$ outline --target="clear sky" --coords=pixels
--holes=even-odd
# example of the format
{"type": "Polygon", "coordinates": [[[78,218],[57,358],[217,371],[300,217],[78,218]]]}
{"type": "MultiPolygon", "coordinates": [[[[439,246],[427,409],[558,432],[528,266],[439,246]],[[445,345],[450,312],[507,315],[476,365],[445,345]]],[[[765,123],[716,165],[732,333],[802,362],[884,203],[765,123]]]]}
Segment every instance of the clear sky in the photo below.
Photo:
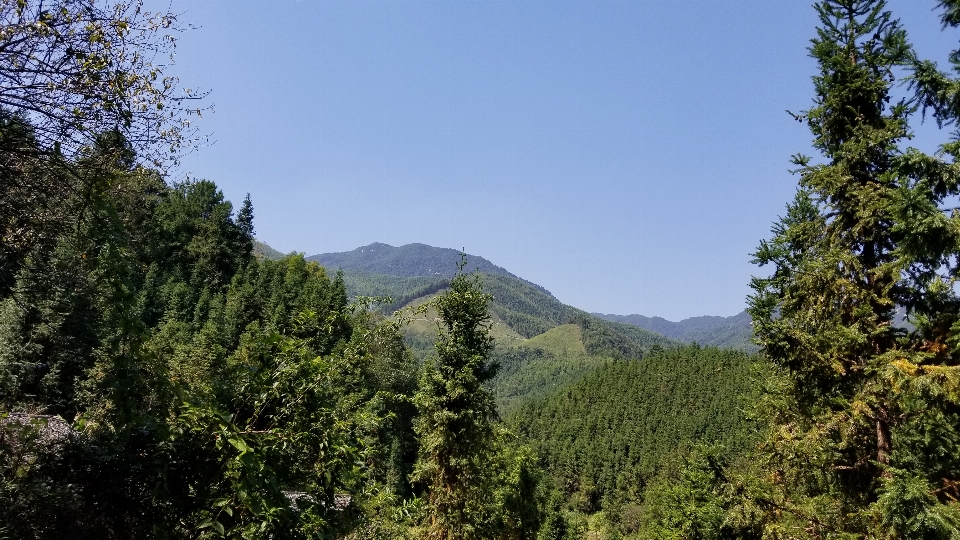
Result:
{"type": "MultiPolygon", "coordinates": [[[[210,89],[215,112],[204,116],[199,126],[217,142],[185,158],[178,174],[214,180],[236,204],[249,192],[255,205],[257,238],[282,251],[320,252],[347,251],[376,241],[396,245],[416,242],[467,250],[549,289],[561,301],[592,312],[657,315],[673,320],[699,315],[733,315],[744,308],[750,275],[767,271],[750,265],[750,255],[792,196],[797,179],[788,173],[790,154],[809,151],[809,131],[783,111],[805,109],[811,104],[814,64],[805,51],[818,20],[809,2],[788,0],[332,1],[173,1],[172,8],[197,29],[183,33],[173,70],[187,87],[210,89]]],[[[940,30],[932,0],[902,0],[890,3],[923,54],[943,61],[958,35],[940,30]]],[[[925,125],[916,144],[929,148],[948,135],[925,125]]]]}

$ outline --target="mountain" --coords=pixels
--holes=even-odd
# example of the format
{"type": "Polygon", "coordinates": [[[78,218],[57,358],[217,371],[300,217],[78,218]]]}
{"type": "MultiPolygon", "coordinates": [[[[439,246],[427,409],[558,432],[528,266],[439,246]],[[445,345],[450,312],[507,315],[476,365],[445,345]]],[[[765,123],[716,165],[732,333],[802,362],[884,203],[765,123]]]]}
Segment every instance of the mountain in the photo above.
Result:
{"type": "MultiPolygon", "coordinates": [[[[575,323],[584,328],[584,335],[595,353],[601,349],[627,356],[637,353],[631,346],[647,347],[655,343],[665,346],[674,345],[673,341],[628,325],[606,323],[583,311],[562,303],[543,287],[523,279],[479,256],[467,255],[465,272],[480,274],[486,292],[493,297],[490,307],[491,316],[525,338],[530,338],[561,325],[575,323]]],[[[349,296],[389,296],[394,300],[383,311],[391,311],[433,295],[446,286],[447,280],[455,275],[462,252],[452,249],[435,247],[417,243],[396,247],[379,242],[347,252],[318,254],[307,258],[333,270],[342,270],[349,296]]]]}
{"type": "MultiPolygon", "coordinates": [[[[614,347],[622,355],[636,354],[625,343],[641,344],[643,349],[655,343],[670,347],[680,342],[695,342],[704,345],[733,348],[753,352],[758,350],[751,340],[752,334],[749,315],[744,312],[732,317],[702,316],[674,322],[662,318],[637,315],[589,314],[559,301],[544,287],[521,278],[481,256],[467,255],[465,272],[481,274],[486,292],[495,297],[489,308],[495,320],[518,334],[518,338],[530,338],[561,325],[572,323],[579,318],[584,324],[591,319],[603,319],[607,324],[592,323],[593,331],[584,332],[588,339],[597,338],[599,328],[609,332],[604,346],[611,351],[611,340],[615,335],[622,342],[614,347]]],[[[455,274],[462,254],[458,250],[413,243],[397,247],[382,243],[373,243],[350,251],[318,254],[307,257],[332,271],[342,270],[349,297],[390,297],[392,301],[381,304],[381,310],[389,313],[407,305],[414,304],[444,289],[448,281],[455,274]]],[[[278,257],[279,252],[258,241],[255,251],[268,258],[278,257]]]]}
{"type": "MultiPolygon", "coordinates": [[[[460,251],[448,248],[440,248],[418,243],[414,243],[396,247],[382,243],[374,243],[346,252],[324,253],[307,257],[307,260],[315,261],[332,270],[341,269],[404,277],[421,276],[451,278],[456,274],[461,255],[460,251]]],[[[483,257],[468,255],[464,272],[469,273],[477,272],[519,278],[505,269],[492,263],[483,257]]]]}
{"type": "MultiPolygon", "coordinates": [[[[453,249],[436,248],[422,244],[411,244],[397,248],[383,244],[373,244],[354,251],[336,254],[325,254],[308,257],[332,270],[342,270],[348,296],[390,296],[393,300],[385,311],[391,311],[410,304],[417,304],[443,289],[455,272],[460,253],[453,249]],[[453,270],[444,274],[434,270],[443,266],[439,261],[448,261],[453,270]]],[[[503,323],[524,338],[530,338],[563,324],[576,323],[588,328],[587,334],[599,343],[603,341],[609,349],[612,344],[610,336],[600,339],[601,329],[607,329],[614,334],[622,334],[628,340],[645,346],[654,344],[671,345],[672,341],[654,333],[626,325],[603,321],[581,310],[562,303],[544,288],[517,276],[481,257],[467,255],[467,268],[476,270],[483,283],[484,291],[493,297],[489,307],[491,317],[503,323]]]]}
{"type": "Polygon", "coordinates": [[[759,349],[752,341],[751,317],[744,311],[736,315],[728,317],[716,316],[701,316],[689,318],[676,322],[670,321],[660,317],[649,317],[637,314],[621,315],[593,313],[597,317],[609,321],[631,325],[666,336],[677,341],[694,342],[704,345],[739,349],[753,353],[759,349]]]}

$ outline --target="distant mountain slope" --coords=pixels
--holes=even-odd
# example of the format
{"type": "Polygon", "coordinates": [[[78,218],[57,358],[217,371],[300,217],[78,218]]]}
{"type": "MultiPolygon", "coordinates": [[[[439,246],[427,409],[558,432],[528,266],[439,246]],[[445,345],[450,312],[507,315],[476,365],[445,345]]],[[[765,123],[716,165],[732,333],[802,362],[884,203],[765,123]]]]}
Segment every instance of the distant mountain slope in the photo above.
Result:
{"type": "MultiPolygon", "coordinates": [[[[645,350],[654,345],[668,347],[680,344],[663,336],[634,326],[605,321],[576,308],[564,304],[540,288],[520,279],[502,275],[480,274],[484,290],[493,297],[487,308],[494,322],[505,326],[521,339],[530,339],[564,324],[575,324],[581,328],[584,347],[588,353],[627,358],[641,356],[645,350]]],[[[349,295],[353,298],[360,290],[364,296],[391,296],[395,301],[381,308],[388,313],[403,307],[422,304],[446,287],[447,281],[422,281],[430,278],[389,276],[344,270],[344,279],[349,295]]]]}
{"type": "Polygon", "coordinates": [[[522,335],[529,338],[542,333],[557,326],[571,322],[573,318],[584,312],[561,302],[543,288],[524,280],[507,276],[487,274],[483,276],[484,291],[493,297],[490,307],[491,313],[501,319],[522,335]]]}
{"type": "MultiPolygon", "coordinates": [[[[436,276],[402,276],[374,273],[355,270],[343,270],[343,278],[348,296],[351,300],[359,296],[376,297],[390,297],[393,301],[380,306],[382,311],[388,314],[418,299],[435,293],[449,286],[449,279],[436,276]]],[[[336,272],[333,268],[327,267],[332,272],[336,272]]]]}
{"type": "MultiPolygon", "coordinates": [[[[315,261],[332,270],[340,269],[407,277],[412,276],[427,276],[451,278],[455,275],[460,257],[460,251],[448,248],[440,248],[418,243],[413,243],[398,247],[382,243],[375,243],[346,252],[326,253],[306,257],[308,260],[315,261]]],[[[484,273],[520,278],[480,256],[467,255],[467,265],[463,271],[470,273],[477,271],[484,273]]]]}
{"type": "MultiPolygon", "coordinates": [[[[564,304],[542,289],[520,279],[504,275],[480,274],[484,290],[493,297],[488,306],[491,317],[491,334],[497,345],[492,359],[502,367],[491,385],[501,411],[506,415],[528,399],[543,396],[618,358],[637,359],[656,346],[667,348],[678,346],[678,342],[635,326],[602,320],[583,311],[564,304]]],[[[447,286],[449,280],[420,276],[403,277],[344,270],[344,279],[349,295],[379,296],[388,295],[398,300],[383,307],[387,313],[405,306],[414,307],[430,301],[447,286]]],[[[414,315],[403,331],[405,341],[417,357],[425,358],[433,354],[437,331],[436,310],[431,307],[424,313],[414,315]]]]}
{"type": "MultiPolygon", "coordinates": [[[[606,322],[558,300],[543,287],[523,279],[479,256],[467,255],[466,272],[478,272],[482,277],[485,292],[494,297],[489,307],[491,316],[525,338],[531,338],[561,325],[574,323],[583,328],[584,343],[589,353],[626,357],[638,356],[651,345],[671,346],[677,343],[658,334],[632,326],[606,322]]],[[[460,251],[414,243],[399,247],[376,243],[347,252],[319,254],[307,258],[318,262],[332,271],[343,270],[348,296],[390,296],[394,302],[381,307],[389,312],[409,304],[416,304],[446,287],[447,280],[455,274],[460,257],[460,251]]]]}
{"type": "Polygon", "coordinates": [[[641,315],[618,315],[594,313],[597,317],[610,321],[632,325],[679,341],[694,342],[704,345],[739,349],[752,352],[757,351],[757,346],[752,343],[752,330],[750,315],[745,311],[731,317],[711,316],[694,317],[675,322],[658,317],[649,317],[641,315]]]}
{"type": "Polygon", "coordinates": [[[527,400],[545,396],[608,363],[613,360],[603,356],[587,354],[582,327],[575,324],[565,324],[554,328],[544,333],[509,347],[497,347],[492,358],[501,366],[491,384],[500,412],[508,416],[521,404],[527,400]]]}
{"type": "Polygon", "coordinates": [[[266,243],[255,240],[253,252],[255,256],[270,260],[277,260],[281,259],[286,255],[266,244],[266,243]]]}

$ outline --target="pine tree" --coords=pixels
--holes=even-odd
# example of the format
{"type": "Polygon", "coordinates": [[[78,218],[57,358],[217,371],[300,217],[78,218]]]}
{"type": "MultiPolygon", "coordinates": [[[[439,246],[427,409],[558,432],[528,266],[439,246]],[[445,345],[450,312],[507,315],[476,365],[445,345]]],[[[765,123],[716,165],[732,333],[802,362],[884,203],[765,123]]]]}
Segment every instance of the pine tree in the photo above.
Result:
{"type": "Polygon", "coordinates": [[[435,305],[443,324],[436,343],[437,357],[433,363],[427,365],[415,398],[420,414],[414,427],[420,442],[419,458],[414,470],[414,480],[426,486],[428,522],[425,527],[425,537],[436,540],[489,538],[484,529],[484,511],[483,488],[487,480],[485,472],[494,438],[492,422],[495,415],[495,405],[492,392],[483,385],[495,375],[496,365],[487,361],[494,342],[489,335],[490,319],[487,312],[488,295],[483,293],[478,276],[470,277],[462,273],[465,257],[460,264],[460,270],[451,282],[449,291],[439,297],[435,305]]]}
{"type": "Polygon", "coordinates": [[[249,258],[253,250],[255,233],[254,220],[254,211],[252,201],[248,192],[240,209],[237,213],[235,221],[238,228],[238,250],[244,260],[249,258]]]}
{"type": "MultiPolygon", "coordinates": [[[[758,342],[785,377],[772,411],[774,427],[765,447],[773,490],[764,500],[782,534],[819,537],[842,534],[921,538],[948,537],[960,533],[960,491],[960,373],[957,369],[960,302],[953,289],[960,273],[960,215],[945,208],[945,200],[960,193],[960,169],[953,163],[899,145],[911,137],[908,121],[916,109],[910,101],[893,99],[891,90],[901,69],[915,59],[904,30],[878,0],[823,0],[816,5],[821,23],[810,52],[820,65],[813,108],[795,117],[808,123],[823,161],[795,155],[801,186],[785,217],[773,228],[774,238],[761,244],[755,262],[776,266],[771,278],[754,278],[750,309],[758,342]],[[907,313],[912,324],[900,324],[898,313],[907,313]]],[[[957,145],[944,145],[944,153],[955,160],[957,145]]]]}

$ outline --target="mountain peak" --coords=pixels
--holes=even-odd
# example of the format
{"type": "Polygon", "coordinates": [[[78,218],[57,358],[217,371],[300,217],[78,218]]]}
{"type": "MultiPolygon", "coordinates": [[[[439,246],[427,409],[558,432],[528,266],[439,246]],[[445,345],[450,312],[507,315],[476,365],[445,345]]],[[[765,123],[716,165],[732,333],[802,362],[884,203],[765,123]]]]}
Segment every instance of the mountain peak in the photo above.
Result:
{"type": "Polygon", "coordinates": [[[362,246],[353,251],[367,252],[371,252],[379,250],[390,249],[397,249],[396,247],[383,243],[375,242],[366,246],[362,246]]]}
{"type": "MultiPolygon", "coordinates": [[[[450,248],[441,248],[419,243],[413,243],[395,247],[384,243],[376,242],[347,252],[324,253],[307,257],[308,260],[316,261],[328,268],[360,271],[405,277],[416,276],[435,276],[449,278],[456,274],[461,252],[450,248]]],[[[465,272],[470,273],[476,271],[518,278],[513,274],[482,257],[468,254],[465,272]]]]}

